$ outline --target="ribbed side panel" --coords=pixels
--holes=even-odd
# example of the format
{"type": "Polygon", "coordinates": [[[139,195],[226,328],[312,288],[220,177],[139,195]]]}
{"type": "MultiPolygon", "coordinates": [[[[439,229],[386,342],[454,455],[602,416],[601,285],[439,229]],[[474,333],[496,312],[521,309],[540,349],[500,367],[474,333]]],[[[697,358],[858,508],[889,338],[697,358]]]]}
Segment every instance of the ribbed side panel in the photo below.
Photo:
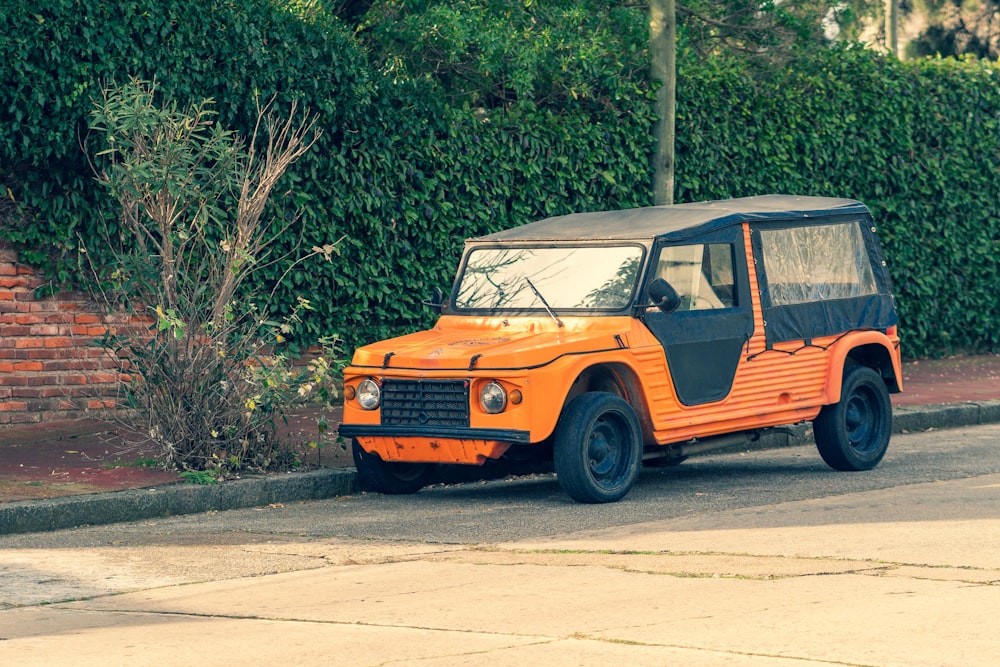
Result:
{"type": "MultiPolygon", "coordinates": [[[[679,405],[674,396],[671,382],[665,368],[662,377],[656,377],[652,363],[641,360],[647,369],[647,385],[663,390],[651,392],[656,396],[653,419],[657,429],[657,441],[672,442],[695,437],[746,429],[792,422],[812,417],[822,401],[828,373],[829,352],[818,347],[805,347],[802,341],[779,345],[777,349],[767,350],[756,272],[751,254],[748,264],[754,315],[754,334],[743,352],[730,396],[722,402],[702,406],[686,407],[679,405]]],[[[745,247],[751,248],[749,227],[744,225],[745,247]]],[[[828,345],[834,338],[814,342],[819,345],[828,345]]]]}
{"type": "Polygon", "coordinates": [[[644,375],[643,382],[650,392],[649,402],[660,402],[670,400],[674,395],[672,383],[665,362],[665,357],[661,346],[653,349],[635,350],[636,367],[642,370],[644,375]]]}

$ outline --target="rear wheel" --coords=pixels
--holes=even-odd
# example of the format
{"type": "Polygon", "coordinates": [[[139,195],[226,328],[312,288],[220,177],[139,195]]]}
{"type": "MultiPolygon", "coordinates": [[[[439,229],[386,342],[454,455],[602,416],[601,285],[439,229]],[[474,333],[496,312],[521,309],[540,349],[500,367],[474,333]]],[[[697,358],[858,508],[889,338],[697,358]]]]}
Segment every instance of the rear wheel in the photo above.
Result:
{"type": "Polygon", "coordinates": [[[355,439],[352,446],[352,453],[358,475],[358,482],[361,490],[389,494],[414,494],[432,481],[433,465],[425,463],[393,462],[385,462],[376,454],[367,453],[355,439]]]}
{"type": "Polygon", "coordinates": [[[870,470],[879,463],[887,450],[892,424],[891,402],[885,383],[879,374],[870,368],[862,366],[852,366],[845,370],[842,386],[840,402],[823,408],[813,423],[817,447],[824,461],[832,468],[844,471],[870,470]]]}
{"type": "Polygon", "coordinates": [[[569,496],[578,502],[591,503],[614,502],[624,497],[633,486],[641,467],[642,447],[641,430],[636,416],[631,406],[617,395],[603,392],[589,392],[574,398],[562,413],[556,428],[553,457],[555,470],[559,483],[569,496]]]}

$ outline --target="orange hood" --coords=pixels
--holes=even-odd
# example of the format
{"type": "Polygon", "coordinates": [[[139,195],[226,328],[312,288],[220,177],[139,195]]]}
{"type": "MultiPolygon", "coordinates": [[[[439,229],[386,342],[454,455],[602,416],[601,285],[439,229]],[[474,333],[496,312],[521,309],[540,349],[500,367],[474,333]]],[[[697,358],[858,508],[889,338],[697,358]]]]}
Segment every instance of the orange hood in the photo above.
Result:
{"type": "Polygon", "coordinates": [[[565,354],[624,348],[626,336],[632,325],[632,317],[562,318],[564,326],[560,327],[553,321],[541,321],[537,318],[483,318],[443,316],[432,329],[378,342],[356,349],[351,366],[357,367],[425,370],[477,370],[530,368],[544,365],[565,354]]]}

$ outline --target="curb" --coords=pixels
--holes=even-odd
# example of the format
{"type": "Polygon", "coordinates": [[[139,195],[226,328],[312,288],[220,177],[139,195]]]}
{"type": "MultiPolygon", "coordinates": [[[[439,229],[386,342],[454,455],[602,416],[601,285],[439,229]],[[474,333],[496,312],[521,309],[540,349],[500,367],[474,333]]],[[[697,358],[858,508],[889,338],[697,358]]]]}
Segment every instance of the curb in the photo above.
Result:
{"type": "MultiPolygon", "coordinates": [[[[16,501],[0,505],[0,535],[47,531],[93,525],[135,521],[177,515],[262,506],[270,504],[323,499],[350,494],[357,490],[355,471],[351,467],[245,478],[216,485],[198,486],[177,483],[158,487],[31,501],[16,501]]],[[[903,433],[993,423],[1000,423],[1000,400],[983,401],[893,409],[893,433],[903,433]]],[[[760,439],[751,449],[763,449],[803,445],[812,443],[812,429],[805,424],[791,433],[774,433],[760,439]]]]}
{"type": "Polygon", "coordinates": [[[901,433],[993,423],[1000,423],[1000,399],[983,401],[921,406],[916,408],[901,407],[893,409],[893,433],[901,433]]]}
{"type": "Polygon", "coordinates": [[[215,485],[198,486],[180,483],[145,489],[137,489],[40,500],[10,502],[0,506],[0,535],[47,531],[92,525],[126,522],[177,515],[262,506],[270,504],[322,499],[351,493],[356,489],[354,469],[324,469],[315,471],[238,479],[215,485]]]}

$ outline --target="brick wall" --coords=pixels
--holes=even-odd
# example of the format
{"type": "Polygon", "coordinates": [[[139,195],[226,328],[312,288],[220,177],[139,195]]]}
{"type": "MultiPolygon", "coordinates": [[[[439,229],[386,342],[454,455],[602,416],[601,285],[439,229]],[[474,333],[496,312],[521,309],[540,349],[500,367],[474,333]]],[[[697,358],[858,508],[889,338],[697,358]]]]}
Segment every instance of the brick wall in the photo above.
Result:
{"type": "Polygon", "coordinates": [[[30,267],[19,263],[17,253],[0,242],[0,429],[7,425],[87,416],[97,410],[114,406],[113,398],[119,365],[101,348],[93,344],[113,325],[83,293],[64,293],[37,299],[34,291],[45,283],[30,267]]]}

